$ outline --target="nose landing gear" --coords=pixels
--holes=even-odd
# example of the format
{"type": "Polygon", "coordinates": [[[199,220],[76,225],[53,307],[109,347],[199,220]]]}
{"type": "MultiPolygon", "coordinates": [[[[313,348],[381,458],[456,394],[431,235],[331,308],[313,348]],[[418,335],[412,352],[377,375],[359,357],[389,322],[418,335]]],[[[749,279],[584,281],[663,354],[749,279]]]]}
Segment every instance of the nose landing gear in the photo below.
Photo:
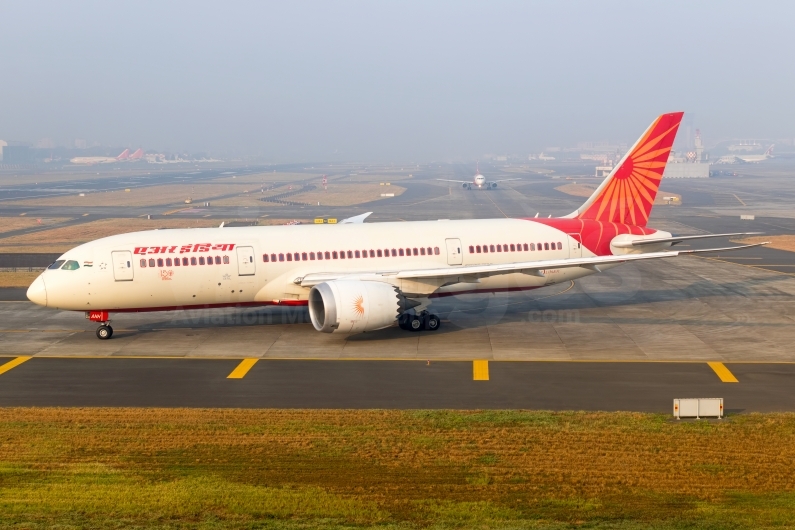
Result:
{"type": "Polygon", "coordinates": [[[96,335],[99,339],[103,340],[107,340],[111,338],[113,333],[113,330],[111,326],[106,324],[103,324],[98,327],[96,331],[96,335]]]}
{"type": "Polygon", "coordinates": [[[86,311],[86,318],[93,322],[98,322],[101,324],[96,331],[96,336],[101,340],[107,340],[111,338],[113,333],[113,328],[108,324],[110,323],[109,314],[107,311],[86,311]]]}
{"type": "Polygon", "coordinates": [[[435,331],[439,329],[441,324],[439,317],[426,311],[423,311],[419,314],[413,314],[407,313],[401,314],[398,320],[399,327],[404,330],[415,332],[423,330],[435,331]]]}

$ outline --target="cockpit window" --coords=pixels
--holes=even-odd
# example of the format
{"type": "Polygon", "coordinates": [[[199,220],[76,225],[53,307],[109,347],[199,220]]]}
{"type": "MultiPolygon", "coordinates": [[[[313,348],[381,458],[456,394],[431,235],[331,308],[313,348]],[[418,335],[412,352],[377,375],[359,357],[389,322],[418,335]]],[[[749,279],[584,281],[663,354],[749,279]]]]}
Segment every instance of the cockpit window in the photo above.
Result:
{"type": "Polygon", "coordinates": [[[76,270],[80,268],[78,261],[70,260],[63,265],[62,270],[76,270]]]}
{"type": "Polygon", "coordinates": [[[58,269],[64,264],[65,260],[57,260],[48,267],[48,269],[54,269],[52,270],[58,269]]]}

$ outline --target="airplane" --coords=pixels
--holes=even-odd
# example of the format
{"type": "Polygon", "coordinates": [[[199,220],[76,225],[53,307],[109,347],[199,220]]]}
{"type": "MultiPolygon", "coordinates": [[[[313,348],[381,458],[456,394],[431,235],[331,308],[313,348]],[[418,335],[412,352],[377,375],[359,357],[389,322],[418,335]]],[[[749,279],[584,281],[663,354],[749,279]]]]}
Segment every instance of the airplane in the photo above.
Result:
{"type": "Polygon", "coordinates": [[[116,157],[77,157],[70,159],[70,162],[74,164],[86,164],[91,165],[96,164],[113,163],[130,159],[129,150],[130,149],[126,149],[116,157]]]}
{"type": "Polygon", "coordinates": [[[476,171],[476,173],[472,181],[466,181],[443,179],[435,179],[440,181],[460,183],[464,189],[472,190],[473,186],[479,189],[493,189],[497,188],[497,183],[501,182],[519,180],[518,178],[508,179],[504,179],[493,181],[487,181],[485,177],[480,173],[478,164],[476,171]]]}
{"type": "Polygon", "coordinates": [[[64,253],[30,285],[26,296],[37,305],[58,309],[84,312],[89,320],[99,324],[95,335],[100,339],[112,338],[111,313],[118,313],[228,307],[269,306],[307,306],[313,328],[324,333],[354,333],[378,330],[396,324],[407,331],[438,330],[442,320],[428,309],[434,300],[442,297],[530,290],[574,280],[630,262],[753,247],[764,243],[723,248],[675,250],[671,248],[682,241],[747,234],[712,234],[680,237],[646,226],[683,112],[659,115],[580,209],[560,218],[526,218],[364,223],[367,213],[338,224],[204,228],[143,231],[111,236],[80,245],[64,253]]]}
{"type": "Polygon", "coordinates": [[[762,155],[735,155],[737,159],[747,163],[754,163],[759,162],[765,160],[769,158],[773,158],[773,149],[775,144],[772,144],[762,155]]]}

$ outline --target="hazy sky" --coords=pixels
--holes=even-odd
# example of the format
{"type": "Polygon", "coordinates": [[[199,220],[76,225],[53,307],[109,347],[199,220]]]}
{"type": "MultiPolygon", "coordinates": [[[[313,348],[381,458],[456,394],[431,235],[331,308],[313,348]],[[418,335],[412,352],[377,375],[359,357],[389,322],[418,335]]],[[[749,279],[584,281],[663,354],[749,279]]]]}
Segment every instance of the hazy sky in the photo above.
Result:
{"type": "Polygon", "coordinates": [[[704,1],[700,2],[495,2],[195,2],[25,2],[0,0],[0,139],[36,141],[46,136],[61,144],[78,137],[106,145],[260,155],[275,161],[359,159],[388,161],[471,160],[485,153],[532,153],[550,146],[605,139],[632,142],[658,113],[682,109],[693,114],[708,143],[724,137],[795,137],[795,2],[704,1]]]}

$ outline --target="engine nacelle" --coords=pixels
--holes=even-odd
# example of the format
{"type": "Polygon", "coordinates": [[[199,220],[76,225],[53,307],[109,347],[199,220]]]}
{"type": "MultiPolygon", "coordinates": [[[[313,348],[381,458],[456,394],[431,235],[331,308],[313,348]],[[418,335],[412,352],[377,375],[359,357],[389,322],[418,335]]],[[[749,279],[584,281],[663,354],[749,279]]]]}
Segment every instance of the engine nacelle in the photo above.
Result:
{"type": "Polygon", "coordinates": [[[312,323],[316,330],[327,333],[347,333],[377,330],[390,326],[397,320],[400,308],[400,299],[396,287],[386,283],[371,281],[347,280],[333,280],[313,286],[309,294],[308,308],[312,323]]]}
{"type": "Polygon", "coordinates": [[[470,187],[471,186],[467,183],[462,184],[462,186],[464,189],[469,189],[470,187]]]}
{"type": "Polygon", "coordinates": [[[492,189],[496,189],[497,188],[497,184],[498,183],[494,182],[490,184],[490,186],[492,189]]]}

